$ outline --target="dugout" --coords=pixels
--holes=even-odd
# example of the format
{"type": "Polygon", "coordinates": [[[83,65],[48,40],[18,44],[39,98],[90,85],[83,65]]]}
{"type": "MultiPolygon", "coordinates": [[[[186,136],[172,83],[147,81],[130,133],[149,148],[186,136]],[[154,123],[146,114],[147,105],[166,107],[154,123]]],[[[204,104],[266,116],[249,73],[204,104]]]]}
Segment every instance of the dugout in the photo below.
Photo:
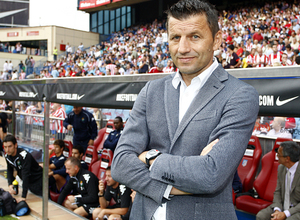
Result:
{"type": "MultiPolygon", "coordinates": [[[[65,78],[10,81],[0,81],[0,99],[7,100],[40,101],[45,101],[44,122],[44,161],[43,212],[43,219],[47,219],[48,213],[48,171],[49,164],[45,161],[49,161],[49,122],[50,102],[52,102],[89,107],[131,109],[139,92],[148,81],[161,78],[168,74],[141,74],[139,75],[117,76],[91,77],[65,78]]],[[[300,66],[291,66],[289,67],[274,67],[240,69],[228,70],[230,74],[255,87],[259,94],[259,102],[260,106],[259,115],[300,117],[300,96],[299,98],[300,90],[299,86],[300,78],[300,66]]],[[[268,144],[273,146],[273,140],[268,144]]]]}

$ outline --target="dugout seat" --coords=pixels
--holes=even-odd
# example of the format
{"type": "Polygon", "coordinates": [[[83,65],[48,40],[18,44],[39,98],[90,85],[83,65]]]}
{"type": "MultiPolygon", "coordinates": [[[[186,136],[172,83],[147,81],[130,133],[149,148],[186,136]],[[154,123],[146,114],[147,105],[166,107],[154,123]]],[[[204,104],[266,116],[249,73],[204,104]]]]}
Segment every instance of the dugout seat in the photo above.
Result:
{"type": "Polygon", "coordinates": [[[98,159],[98,154],[95,146],[88,145],[87,149],[84,156],[83,155],[82,161],[83,159],[88,166],[90,171],[90,169],[91,165],[97,161],[98,159]]]}
{"type": "Polygon", "coordinates": [[[100,129],[98,133],[98,135],[94,142],[94,146],[95,146],[97,150],[98,148],[98,147],[100,144],[106,131],[106,127],[105,127],[101,129],[100,129]]]}
{"type": "Polygon", "coordinates": [[[236,199],[236,208],[250,213],[257,214],[260,210],[265,208],[272,204],[273,200],[273,194],[276,188],[277,180],[277,171],[279,163],[278,162],[278,158],[276,154],[276,149],[278,149],[281,143],[285,141],[292,141],[292,139],[286,138],[277,138],[274,145],[272,150],[263,156],[262,161],[262,167],[260,172],[253,184],[254,188],[255,188],[259,198],[255,198],[249,195],[245,195],[241,196],[236,199]]]}
{"type": "Polygon", "coordinates": [[[262,153],[262,149],[259,140],[260,139],[256,136],[251,136],[250,140],[249,140],[247,148],[241,161],[238,168],[238,174],[241,180],[243,187],[243,192],[247,192],[253,188],[253,184],[259,165],[262,153]]]}
{"type": "Polygon", "coordinates": [[[65,148],[63,152],[63,155],[68,158],[69,157],[72,155],[72,151],[73,145],[71,141],[68,141],[64,140],[65,146],[65,148]]]}
{"type": "Polygon", "coordinates": [[[99,180],[103,180],[105,183],[105,172],[107,167],[111,165],[113,157],[113,155],[112,151],[108,149],[104,149],[101,156],[99,160],[92,164],[90,170],[92,172],[97,176],[99,180]]]}

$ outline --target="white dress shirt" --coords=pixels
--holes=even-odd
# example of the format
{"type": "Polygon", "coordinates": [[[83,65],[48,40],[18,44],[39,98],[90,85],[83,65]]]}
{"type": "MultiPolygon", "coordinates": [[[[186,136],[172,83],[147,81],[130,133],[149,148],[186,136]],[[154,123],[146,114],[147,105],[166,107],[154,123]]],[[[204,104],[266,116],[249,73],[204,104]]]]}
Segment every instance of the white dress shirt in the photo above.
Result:
{"type": "MultiPolygon", "coordinates": [[[[188,86],[185,84],[179,71],[177,71],[172,81],[172,84],[175,89],[177,89],[180,83],[179,111],[179,124],[195,97],[203,86],[212,73],[218,66],[218,64],[217,59],[214,58],[212,65],[203,72],[197,76],[193,78],[190,85],[188,86]]],[[[157,210],[155,212],[152,218],[152,220],[166,220],[166,209],[167,203],[163,203],[161,207],[160,205],[157,210]]],[[[169,185],[168,186],[164,194],[164,198],[169,199],[169,195],[173,186],[169,185]]]]}

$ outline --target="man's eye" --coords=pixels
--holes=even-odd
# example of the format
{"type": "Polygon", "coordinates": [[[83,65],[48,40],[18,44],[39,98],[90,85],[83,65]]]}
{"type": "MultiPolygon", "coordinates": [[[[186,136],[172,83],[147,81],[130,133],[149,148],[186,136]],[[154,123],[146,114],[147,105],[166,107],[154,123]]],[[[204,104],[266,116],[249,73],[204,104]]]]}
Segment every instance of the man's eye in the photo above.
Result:
{"type": "Polygon", "coordinates": [[[193,35],[193,39],[198,39],[200,37],[197,35],[193,35]]]}

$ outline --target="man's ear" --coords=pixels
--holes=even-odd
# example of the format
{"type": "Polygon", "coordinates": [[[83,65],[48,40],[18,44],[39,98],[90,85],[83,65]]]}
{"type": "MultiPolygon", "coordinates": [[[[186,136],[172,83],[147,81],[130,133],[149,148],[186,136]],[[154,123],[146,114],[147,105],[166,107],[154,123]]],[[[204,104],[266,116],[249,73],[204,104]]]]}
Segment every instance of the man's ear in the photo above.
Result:
{"type": "Polygon", "coordinates": [[[214,37],[213,48],[214,51],[219,49],[220,46],[222,42],[222,32],[219,30],[215,35],[214,37]]]}

